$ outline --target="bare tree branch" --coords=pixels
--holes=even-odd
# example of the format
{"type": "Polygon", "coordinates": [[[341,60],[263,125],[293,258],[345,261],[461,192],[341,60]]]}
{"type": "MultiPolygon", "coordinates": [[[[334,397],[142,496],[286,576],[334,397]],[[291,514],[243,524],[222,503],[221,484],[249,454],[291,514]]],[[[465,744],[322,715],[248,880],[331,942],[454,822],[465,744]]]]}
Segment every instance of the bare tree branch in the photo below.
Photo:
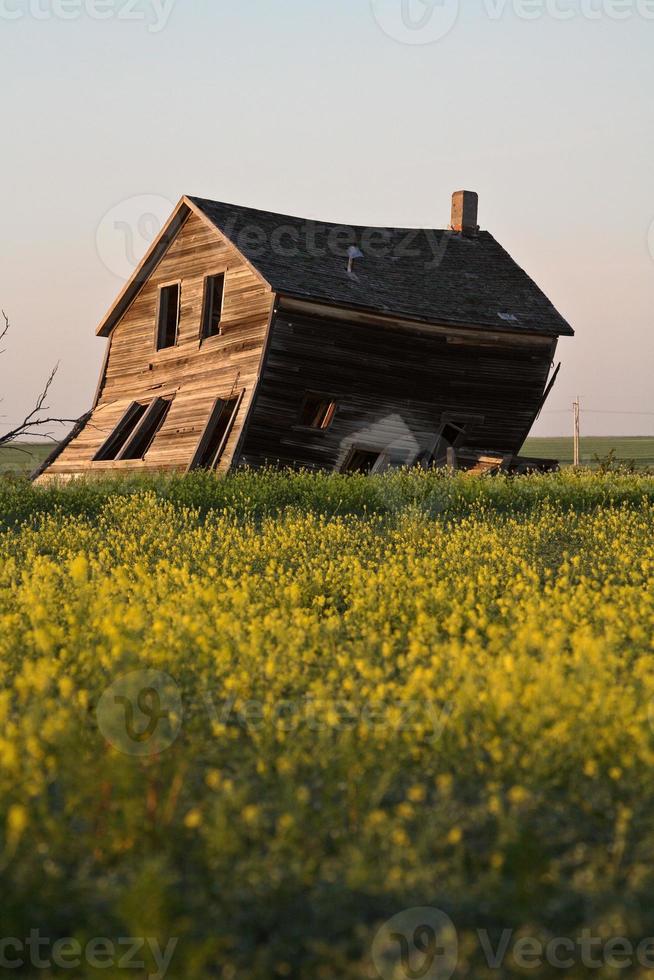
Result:
{"type": "MultiPolygon", "coordinates": [[[[49,413],[49,408],[46,404],[47,398],[57,373],[59,365],[57,364],[52,370],[42,390],[36,400],[34,408],[28,413],[20,423],[5,434],[0,434],[0,447],[29,434],[36,434],[56,442],[56,438],[49,433],[37,433],[34,431],[46,425],[61,424],[77,424],[78,419],[52,417],[47,415],[43,418],[43,413],[49,413]]],[[[4,320],[4,326],[0,326],[0,341],[6,336],[10,328],[10,321],[3,309],[2,316],[4,320]]],[[[0,350],[0,354],[5,352],[0,350]]]]}
{"type": "MultiPolygon", "coordinates": [[[[2,310],[2,316],[4,320],[4,327],[0,327],[0,342],[2,341],[9,331],[10,325],[8,317],[4,310],[2,310]]],[[[0,354],[5,352],[4,350],[0,350],[0,354]]]]}

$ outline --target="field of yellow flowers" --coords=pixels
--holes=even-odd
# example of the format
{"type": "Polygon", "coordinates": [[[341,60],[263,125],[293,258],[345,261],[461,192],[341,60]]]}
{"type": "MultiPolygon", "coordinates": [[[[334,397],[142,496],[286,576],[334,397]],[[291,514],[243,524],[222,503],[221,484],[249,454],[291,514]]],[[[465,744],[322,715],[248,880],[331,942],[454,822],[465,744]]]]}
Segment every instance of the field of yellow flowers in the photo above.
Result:
{"type": "Polygon", "coordinates": [[[270,473],[215,480],[212,476],[39,488],[20,481],[0,482],[0,948],[8,975],[207,978],[349,978],[573,976],[624,977],[625,949],[640,950],[627,975],[649,976],[643,941],[654,935],[654,478],[634,475],[559,474],[508,480],[407,472],[369,479],[270,473]],[[389,920],[415,922],[415,908],[441,924],[432,935],[383,928],[389,920]],[[558,948],[524,966],[524,939],[536,950],[556,939],[558,948]],[[577,943],[591,935],[598,966],[589,967],[577,943]]]}

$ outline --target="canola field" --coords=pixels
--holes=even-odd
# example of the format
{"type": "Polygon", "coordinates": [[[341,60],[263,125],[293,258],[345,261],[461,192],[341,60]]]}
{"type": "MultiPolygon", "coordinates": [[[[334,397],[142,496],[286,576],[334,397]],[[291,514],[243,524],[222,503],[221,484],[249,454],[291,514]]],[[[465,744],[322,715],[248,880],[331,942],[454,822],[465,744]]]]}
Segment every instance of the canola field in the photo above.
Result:
{"type": "Polygon", "coordinates": [[[509,479],[413,472],[369,478],[268,473],[217,480],[210,475],[38,488],[16,479],[0,482],[0,890],[6,975],[333,980],[469,977],[644,976],[654,964],[654,877],[654,477],[569,473],[509,479]]]}

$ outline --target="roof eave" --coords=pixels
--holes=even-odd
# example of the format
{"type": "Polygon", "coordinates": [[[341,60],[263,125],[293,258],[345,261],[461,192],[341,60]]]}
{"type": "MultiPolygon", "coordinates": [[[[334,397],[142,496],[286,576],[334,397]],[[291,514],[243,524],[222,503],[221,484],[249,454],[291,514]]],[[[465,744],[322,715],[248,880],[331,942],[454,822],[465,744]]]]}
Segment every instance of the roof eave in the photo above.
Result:
{"type": "Polygon", "coordinates": [[[404,312],[378,308],[352,302],[347,305],[335,302],[323,297],[277,290],[280,301],[286,299],[329,307],[346,312],[350,310],[382,318],[409,321],[419,324],[435,324],[460,329],[491,330],[497,333],[521,336],[536,336],[554,339],[563,336],[574,336],[574,329],[561,317],[561,324],[565,329],[557,330],[546,328],[538,329],[522,327],[513,328],[506,322],[497,325],[469,319],[456,320],[440,316],[434,317],[410,315],[404,312]]]}

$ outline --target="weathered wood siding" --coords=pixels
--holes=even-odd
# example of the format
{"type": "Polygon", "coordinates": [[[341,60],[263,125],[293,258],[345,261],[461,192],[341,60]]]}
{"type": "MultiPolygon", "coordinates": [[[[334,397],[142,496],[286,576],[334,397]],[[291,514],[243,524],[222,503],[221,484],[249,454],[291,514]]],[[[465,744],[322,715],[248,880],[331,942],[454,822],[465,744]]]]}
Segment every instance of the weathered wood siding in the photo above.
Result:
{"type": "Polygon", "coordinates": [[[46,471],[45,477],[91,472],[142,470],[184,470],[189,465],[216,399],[246,389],[243,400],[218,470],[228,469],[248,412],[257,375],[274,296],[229,243],[225,241],[198,216],[191,214],[154,272],[114,330],[98,403],[88,424],[46,471]],[[93,457],[133,401],[146,401],[174,394],[171,409],[144,460],[105,462],[93,462],[93,457]],[[158,286],[181,279],[181,313],[177,346],[157,352],[155,338],[158,286]],[[223,312],[223,334],[200,342],[204,282],[205,276],[227,271],[223,312]]]}
{"type": "Polygon", "coordinates": [[[273,321],[268,353],[239,460],[257,468],[266,463],[329,469],[341,466],[353,443],[389,451],[393,463],[409,462],[415,451],[428,448],[444,413],[482,416],[466,440],[466,445],[518,453],[538,411],[555,347],[552,338],[476,337],[462,330],[430,335],[429,330],[409,330],[351,322],[337,322],[325,317],[279,311],[273,321]],[[335,420],[327,431],[305,430],[296,424],[306,390],[332,395],[339,404],[335,420]]]}

